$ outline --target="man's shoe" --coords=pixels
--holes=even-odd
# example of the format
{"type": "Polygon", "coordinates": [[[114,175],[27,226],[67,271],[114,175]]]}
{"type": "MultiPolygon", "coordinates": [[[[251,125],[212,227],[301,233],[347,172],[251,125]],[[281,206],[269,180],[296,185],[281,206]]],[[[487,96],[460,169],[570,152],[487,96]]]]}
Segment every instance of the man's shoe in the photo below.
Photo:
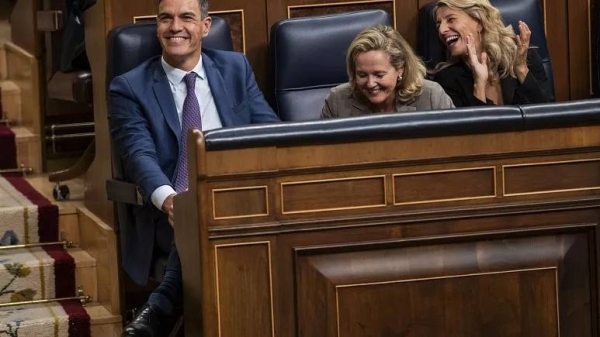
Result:
{"type": "Polygon", "coordinates": [[[124,329],[121,337],[158,337],[161,323],[164,315],[158,306],[147,303],[139,310],[136,316],[124,329]]]}

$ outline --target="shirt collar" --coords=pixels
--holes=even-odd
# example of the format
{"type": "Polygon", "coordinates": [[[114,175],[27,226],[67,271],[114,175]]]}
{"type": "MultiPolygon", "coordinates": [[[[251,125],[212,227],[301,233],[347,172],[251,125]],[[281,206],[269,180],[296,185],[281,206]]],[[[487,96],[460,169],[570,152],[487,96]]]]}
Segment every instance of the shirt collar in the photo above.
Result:
{"type": "MultiPolygon", "coordinates": [[[[174,67],[170,65],[165,61],[164,57],[161,57],[161,63],[163,68],[170,83],[175,86],[182,82],[184,77],[188,72],[174,67]]],[[[202,60],[202,56],[200,56],[199,61],[195,67],[191,70],[194,72],[202,79],[206,79],[202,60]]]]}

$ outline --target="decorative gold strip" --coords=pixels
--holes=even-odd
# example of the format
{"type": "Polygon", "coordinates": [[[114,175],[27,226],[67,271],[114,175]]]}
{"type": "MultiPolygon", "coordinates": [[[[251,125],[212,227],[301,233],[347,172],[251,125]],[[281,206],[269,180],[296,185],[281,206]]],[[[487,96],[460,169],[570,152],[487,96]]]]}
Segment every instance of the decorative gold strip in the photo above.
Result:
{"type": "Polygon", "coordinates": [[[518,196],[535,195],[553,193],[575,192],[580,191],[599,190],[600,186],[569,189],[563,189],[543,191],[532,192],[516,193],[506,193],[506,168],[522,167],[531,166],[536,166],[553,165],[573,163],[584,162],[596,162],[600,161],[600,158],[595,158],[591,159],[582,159],[574,160],[556,161],[548,162],[530,163],[518,164],[502,165],[502,195],[506,197],[507,196],[518,196]]]}
{"type": "Polygon", "coordinates": [[[303,5],[291,5],[287,6],[287,18],[290,19],[291,17],[291,10],[294,9],[310,8],[321,7],[342,6],[357,4],[382,3],[392,3],[393,16],[392,21],[393,19],[393,26],[396,30],[396,8],[395,1],[391,0],[376,0],[372,1],[366,0],[361,0],[359,1],[340,2],[328,3],[309,4],[303,5]]]}
{"type": "MultiPolygon", "coordinates": [[[[40,283],[41,297],[42,299],[46,298],[46,287],[45,270],[43,262],[35,253],[31,252],[38,260],[39,265],[40,283]]],[[[56,284],[55,287],[56,289],[56,284]]]]}
{"type": "Polygon", "coordinates": [[[419,204],[439,202],[459,201],[464,200],[473,200],[489,198],[493,198],[497,197],[497,186],[496,188],[497,175],[496,166],[489,166],[487,167],[464,168],[458,169],[442,170],[426,171],[405,173],[395,174],[392,175],[392,195],[394,206],[403,205],[419,204]],[[395,177],[400,176],[422,175],[431,174],[445,173],[450,172],[473,171],[483,170],[487,170],[492,168],[493,172],[493,187],[494,191],[493,195],[486,195],[471,197],[465,197],[442,199],[437,199],[420,201],[406,202],[397,203],[396,198],[395,177]]]}
{"type": "Polygon", "coordinates": [[[401,283],[414,282],[435,280],[446,279],[461,278],[486,275],[508,274],[509,273],[525,272],[549,270],[554,270],[555,280],[555,289],[557,317],[557,325],[558,337],[560,337],[560,311],[558,282],[557,267],[542,267],[538,268],[532,268],[501,271],[476,273],[453,275],[434,277],[399,280],[376,282],[359,283],[355,284],[339,285],[335,285],[337,332],[337,336],[340,337],[340,324],[339,301],[339,288],[347,288],[363,286],[380,285],[386,284],[401,283]]]}
{"type": "Polygon", "coordinates": [[[23,207],[23,211],[24,227],[24,231],[25,243],[28,244],[29,244],[30,240],[30,236],[29,231],[30,233],[29,226],[29,207],[23,207]]]}
{"type": "Polygon", "coordinates": [[[356,209],[372,208],[379,207],[383,207],[387,206],[387,184],[385,175],[378,175],[374,176],[367,176],[355,177],[339,178],[325,179],[304,181],[292,182],[280,183],[280,194],[281,214],[294,214],[314,212],[337,211],[341,210],[356,209]],[[284,198],[283,191],[285,186],[327,182],[339,181],[358,180],[372,179],[375,178],[382,178],[383,180],[384,198],[383,196],[384,203],[380,204],[361,206],[340,207],[334,208],[313,209],[309,210],[293,211],[285,211],[284,198]]]}
{"type": "Polygon", "coordinates": [[[0,251],[7,250],[22,248],[31,248],[44,246],[57,245],[63,245],[64,248],[72,248],[74,247],[74,243],[70,241],[60,241],[56,242],[48,242],[29,244],[12,245],[6,246],[0,246],[0,251]]]}
{"type": "Polygon", "coordinates": [[[53,327],[54,337],[58,337],[59,335],[59,321],[57,316],[52,308],[52,307],[47,304],[46,303],[46,307],[50,312],[53,318],[53,327]]]}
{"type": "Polygon", "coordinates": [[[246,242],[227,244],[214,245],[215,265],[215,277],[216,285],[217,307],[218,336],[222,336],[221,331],[221,312],[220,301],[219,280],[218,257],[218,248],[236,247],[240,246],[257,245],[261,245],[266,244],[268,253],[269,273],[270,304],[271,308],[271,325],[272,337],[276,336],[275,335],[275,329],[274,327],[275,323],[274,315],[273,292],[273,284],[272,261],[272,257],[270,241],[258,241],[254,242],[246,242]]]}
{"type": "Polygon", "coordinates": [[[209,11],[209,15],[218,14],[224,14],[241,13],[242,43],[242,51],[245,55],[246,51],[246,39],[245,18],[245,14],[244,9],[231,9],[233,10],[213,11],[209,11]]]}
{"type": "Polygon", "coordinates": [[[142,16],[133,16],[133,24],[138,23],[138,21],[143,21],[151,19],[156,19],[157,15],[144,15],[142,16]]]}
{"type": "Polygon", "coordinates": [[[4,303],[0,303],[0,308],[7,307],[23,305],[38,304],[42,304],[49,303],[57,301],[74,300],[78,300],[82,302],[82,303],[86,303],[90,301],[90,296],[86,295],[84,296],[78,296],[59,298],[50,299],[36,300],[16,302],[4,303]]]}
{"type": "Polygon", "coordinates": [[[255,217],[266,216],[270,215],[269,214],[268,185],[261,186],[257,186],[241,187],[232,188],[212,189],[212,196],[213,220],[220,220],[235,219],[255,217]],[[233,191],[250,190],[254,189],[264,189],[265,197],[266,213],[262,213],[252,214],[247,215],[233,216],[217,217],[216,212],[215,193],[222,192],[233,191]]]}

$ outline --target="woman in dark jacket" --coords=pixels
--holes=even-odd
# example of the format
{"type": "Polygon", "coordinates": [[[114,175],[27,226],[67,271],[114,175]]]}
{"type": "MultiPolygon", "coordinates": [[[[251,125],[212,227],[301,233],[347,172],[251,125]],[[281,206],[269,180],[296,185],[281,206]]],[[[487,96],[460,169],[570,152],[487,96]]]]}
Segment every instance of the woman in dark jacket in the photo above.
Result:
{"type": "Polygon", "coordinates": [[[447,49],[447,61],[437,65],[434,71],[434,80],[441,85],[457,107],[466,106],[540,103],[549,102],[550,85],[540,57],[534,48],[529,47],[531,32],[525,22],[519,21],[519,35],[515,34],[511,26],[504,26],[499,10],[492,6],[488,0],[438,0],[435,12],[439,36],[447,49]]]}

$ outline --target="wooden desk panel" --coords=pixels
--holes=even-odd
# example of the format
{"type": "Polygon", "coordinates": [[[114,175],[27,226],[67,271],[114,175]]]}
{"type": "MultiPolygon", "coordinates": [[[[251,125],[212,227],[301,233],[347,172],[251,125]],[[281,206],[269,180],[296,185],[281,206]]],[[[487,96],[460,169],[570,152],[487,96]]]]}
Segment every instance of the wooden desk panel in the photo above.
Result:
{"type": "Polygon", "coordinates": [[[365,142],[362,151],[357,143],[276,147],[205,152],[201,134],[187,143],[199,149],[191,156],[190,177],[198,177],[188,192],[176,197],[176,237],[184,270],[187,335],[220,336],[446,336],[598,336],[598,223],[600,203],[597,162],[600,157],[600,126],[453,137],[365,142]]]}

